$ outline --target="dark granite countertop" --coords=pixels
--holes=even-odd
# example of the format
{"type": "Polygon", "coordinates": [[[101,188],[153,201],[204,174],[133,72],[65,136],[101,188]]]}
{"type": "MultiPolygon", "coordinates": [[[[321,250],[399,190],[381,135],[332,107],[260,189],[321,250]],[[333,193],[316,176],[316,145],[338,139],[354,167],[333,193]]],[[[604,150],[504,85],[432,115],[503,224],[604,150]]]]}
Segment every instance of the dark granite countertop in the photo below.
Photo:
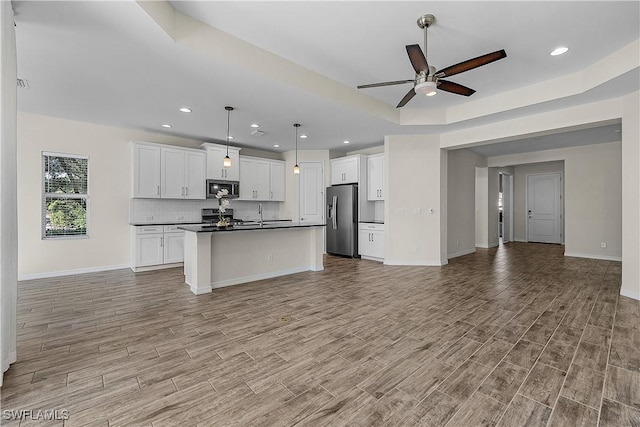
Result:
{"type": "Polygon", "coordinates": [[[321,223],[304,223],[285,221],[273,221],[275,222],[264,223],[263,225],[257,224],[250,224],[230,226],[221,228],[214,225],[187,225],[178,227],[181,229],[192,232],[230,232],[241,231],[258,230],[275,229],[298,228],[305,228],[323,226],[327,224],[321,223]]]}
{"type": "Polygon", "coordinates": [[[178,221],[172,221],[170,222],[130,222],[129,225],[134,226],[150,226],[173,225],[198,225],[203,223],[199,221],[188,221],[184,222],[178,221]]]}
{"type": "Polygon", "coordinates": [[[384,224],[384,221],[382,220],[372,220],[370,221],[360,221],[360,223],[379,224],[384,224]]]}

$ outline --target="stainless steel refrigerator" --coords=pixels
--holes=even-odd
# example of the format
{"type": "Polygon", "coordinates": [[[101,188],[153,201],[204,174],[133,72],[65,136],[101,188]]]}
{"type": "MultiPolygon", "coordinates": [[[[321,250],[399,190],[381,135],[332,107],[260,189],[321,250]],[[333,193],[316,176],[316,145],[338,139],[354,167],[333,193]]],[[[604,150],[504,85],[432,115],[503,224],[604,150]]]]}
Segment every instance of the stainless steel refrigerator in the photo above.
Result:
{"type": "Polygon", "coordinates": [[[347,185],[339,185],[327,187],[327,199],[326,216],[327,220],[326,233],[326,241],[327,253],[356,257],[358,256],[358,188],[357,184],[349,184],[347,185]]]}

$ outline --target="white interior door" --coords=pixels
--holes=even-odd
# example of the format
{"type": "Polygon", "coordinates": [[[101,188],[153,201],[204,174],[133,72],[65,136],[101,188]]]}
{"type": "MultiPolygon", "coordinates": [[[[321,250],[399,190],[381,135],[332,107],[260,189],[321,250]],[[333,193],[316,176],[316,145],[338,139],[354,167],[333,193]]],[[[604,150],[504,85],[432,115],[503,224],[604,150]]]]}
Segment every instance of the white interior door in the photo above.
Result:
{"type": "Polygon", "coordinates": [[[561,243],[562,239],[562,200],[561,177],[561,173],[552,173],[548,174],[527,175],[527,195],[528,241],[532,242],[555,243],[561,243]]]}
{"type": "Polygon", "coordinates": [[[503,242],[508,242],[512,241],[512,226],[513,192],[513,187],[512,183],[513,177],[510,175],[502,174],[503,191],[503,217],[502,221],[503,231],[502,229],[503,242]]]}
{"type": "Polygon", "coordinates": [[[323,162],[299,162],[300,170],[300,199],[300,217],[300,222],[307,223],[320,223],[324,222],[324,173],[323,162]]]}

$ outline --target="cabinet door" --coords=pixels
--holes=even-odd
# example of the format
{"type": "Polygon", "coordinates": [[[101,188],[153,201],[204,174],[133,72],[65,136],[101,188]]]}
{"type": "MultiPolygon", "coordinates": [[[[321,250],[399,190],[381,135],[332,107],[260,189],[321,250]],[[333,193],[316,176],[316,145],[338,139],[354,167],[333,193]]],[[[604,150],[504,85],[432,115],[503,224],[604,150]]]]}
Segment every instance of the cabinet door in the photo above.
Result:
{"type": "Polygon", "coordinates": [[[272,201],[285,201],[285,162],[273,161],[270,164],[270,190],[269,199],[272,201]]]}
{"type": "Polygon", "coordinates": [[[164,233],[163,251],[164,253],[164,264],[184,262],[184,232],[172,232],[170,233],[164,233]]]}
{"type": "Polygon", "coordinates": [[[206,155],[203,151],[202,153],[189,151],[184,151],[184,161],[185,169],[184,176],[185,198],[190,199],[206,199],[205,188],[205,183],[206,155]]]}
{"type": "Polygon", "coordinates": [[[221,147],[206,147],[206,160],[207,158],[206,175],[207,179],[213,179],[220,180],[224,179],[224,171],[223,162],[225,155],[225,150],[221,147]]]}
{"type": "Polygon", "coordinates": [[[358,248],[360,256],[373,256],[372,251],[371,232],[367,230],[359,230],[358,235],[358,248]]]}
{"type": "Polygon", "coordinates": [[[267,160],[255,160],[255,179],[256,199],[262,201],[266,201],[270,200],[270,162],[267,160]]]}
{"type": "Polygon", "coordinates": [[[239,178],[240,184],[239,200],[256,200],[256,190],[256,165],[254,159],[242,158],[239,161],[239,166],[240,174],[239,178]]]}
{"type": "Polygon", "coordinates": [[[384,200],[383,183],[383,170],[384,160],[383,155],[374,155],[368,157],[368,167],[367,171],[368,177],[368,200],[384,200]]]}
{"type": "Polygon", "coordinates": [[[160,198],[160,180],[161,176],[160,163],[161,151],[159,147],[137,144],[132,144],[132,198],[160,198]]]}
{"type": "MultiPolygon", "coordinates": [[[[230,168],[224,168],[223,175],[225,176],[221,179],[232,181],[239,181],[240,177],[240,163],[239,150],[234,148],[229,147],[229,156],[231,159],[232,164],[230,168]]],[[[222,160],[226,155],[226,151],[222,154],[222,160]]]]}
{"type": "Polygon", "coordinates": [[[167,148],[161,148],[161,197],[177,199],[184,198],[185,191],[184,184],[184,150],[167,148]]]}
{"type": "Polygon", "coordinates": [[[159,265],[163,263],[163,233],[157,234],[144,234],[136,236],[136,249],[135,247],[136,254],[135,259],[136,263],[136,267],[139,267],[155,265],[159,265]]]}
{"type": "Polygon", "coordinates": [[[371,233],[370,252],[370,256],[377,258],[384,259],[384,231],[373,231],[371,233]]]}
{"type": "Polygon", "coordinates": [[[336,159],[331,161],[331,185],[351,183],[358,183],[359,159],[358,157],[346,157],[344,158],[336,159]]]}

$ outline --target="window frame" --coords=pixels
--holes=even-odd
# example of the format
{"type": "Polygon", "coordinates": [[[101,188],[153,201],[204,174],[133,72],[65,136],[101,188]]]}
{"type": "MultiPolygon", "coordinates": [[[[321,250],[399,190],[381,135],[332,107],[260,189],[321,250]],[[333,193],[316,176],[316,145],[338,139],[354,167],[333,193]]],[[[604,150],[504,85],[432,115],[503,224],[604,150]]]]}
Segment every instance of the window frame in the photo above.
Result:
{"type": "Polygon", "coordinates": [[[41,188],[41,240],[48,240],[84,239],[90,238],[89,229],[90,231],[90,179],[90,156],[86,155],[75,154],[55,152],[42,151],[40,156],[41,172],[40,176],[41,188]],[[72,194],[70,198],[69,194],[61,195],[54,193],[45,193],[45,164],[44,160],[46,156],[53,157],[58,157],[80,159],[86,159],[87,163],[86,182],[87,188],[85,194],[72,194]],[[85,200],[85,205],[86,217],[85,234],[77,235],[46,235],[46,230],[47,198],[70,199],[85,200]]]}

